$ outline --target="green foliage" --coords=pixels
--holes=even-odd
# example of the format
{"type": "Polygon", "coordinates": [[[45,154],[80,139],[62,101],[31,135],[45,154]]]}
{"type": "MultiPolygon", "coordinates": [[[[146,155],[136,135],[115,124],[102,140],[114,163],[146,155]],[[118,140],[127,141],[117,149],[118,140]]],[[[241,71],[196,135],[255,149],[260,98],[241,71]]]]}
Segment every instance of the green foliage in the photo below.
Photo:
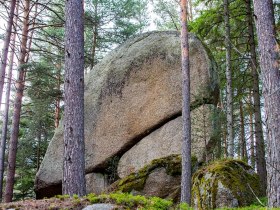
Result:
{"type": "Polygon", "coordinates": [[[119,44],[123,42],[127,39],[133,35],[138,34],[142,31],[147,24],[147,16],[146,12],[147,0],[86,0],[85,15],[85,44],[86,62],[86,66],[91,68],[95,64],[103,57],[105,53],[114,48],[119,44]]]}
{"type": "Polygon", "coordinates": [[[180,12],[179,13],[180,9],[179,5],[176,1],[162,0],[153,0],[154,9],[154,13],[158,15],[158,16],[155,20],[155,24],[156,24],[159,30],[169,30],[171,29],[180,31],[180,18],[179,16],[180,12]]]}
{"type": "Polygon", "coordinates": [[[93,204],[96,203],[114,203],[121,206],[131,209],[148,209],[152,210],[163,209],[161,210],[167,209],[165,210],[170,209],[173,205],[172,201],[166,200],[156,197],[152,197],[148,198],[143,196],[137,195],[135,196],[131,194],[127,193],[114,193],[110,194],[102,194],[98,196],[94,194],[90,194],[84,197],[87,199],[93,204]]]}

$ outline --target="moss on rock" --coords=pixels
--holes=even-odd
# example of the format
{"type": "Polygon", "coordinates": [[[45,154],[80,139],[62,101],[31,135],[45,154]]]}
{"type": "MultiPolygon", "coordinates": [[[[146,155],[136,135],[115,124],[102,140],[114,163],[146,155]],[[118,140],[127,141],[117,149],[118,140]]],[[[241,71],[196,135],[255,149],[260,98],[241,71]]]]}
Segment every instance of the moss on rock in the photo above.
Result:
{"type": "MultiPolygon", "coordinates": [[[[181,155],[172,155],[170,156],[154,160],[148,165],[147,165],[137,172],[133,173],[126,177],[117,181],[111,185],[108,191],[113,192],[119,191],[124,192],[131,192],[132,190],[141,191],[144,187],[147,179],[152,172],[157,168],[164,168],[166,169],[166,173],[171,176],[176,176],[181,175],[181,155]]],[[[197,159],[196,157],[192,157],[192,166],[193,170],[196,168],[197,164],[197,159]]]]}
{"type": "Polygon", "coordinates": [[[193,175],[192,200],[193,205],[198,209],[212,209],[220,207],[230,207],[245,206],[251,204],[254,200],[256,196],[260,195],[260,191],[259,178],[258,176],[249,165],[240,160],[234,160],[222,160],[214,162],[209,165],[204,167],[199,170],[193,175]]]}

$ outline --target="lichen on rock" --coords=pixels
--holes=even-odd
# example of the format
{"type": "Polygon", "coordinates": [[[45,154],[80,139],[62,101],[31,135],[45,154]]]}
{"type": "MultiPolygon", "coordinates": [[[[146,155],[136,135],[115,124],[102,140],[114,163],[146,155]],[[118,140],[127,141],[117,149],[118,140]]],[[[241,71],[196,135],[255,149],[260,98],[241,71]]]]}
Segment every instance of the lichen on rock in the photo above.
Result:
{"type": "Polygon", "coordinates": [[[223,207],[236,207],[245,206],[251,204],[254,200],[260,193],[259,177],[258,176],[249,165],[240,160],[234,160],[221,160],[214,162],[209,165],[202,168],[196,172],[193,176],[192,183],[193,181],[192,190],[192,205],[197,209],[205,210],[209,209],[213,209],[223,207]]]}

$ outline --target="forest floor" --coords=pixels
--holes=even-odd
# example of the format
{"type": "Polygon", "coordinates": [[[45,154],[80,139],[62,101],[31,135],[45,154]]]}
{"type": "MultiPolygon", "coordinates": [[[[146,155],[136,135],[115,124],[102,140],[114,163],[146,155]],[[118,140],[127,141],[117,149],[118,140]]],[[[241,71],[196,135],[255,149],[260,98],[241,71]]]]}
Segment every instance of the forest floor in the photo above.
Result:
{"type": "MultiPolygon", "coordinates": [[[[168,200],[161,199],[157,197],[134,196],[130,194],[122,193],[113,193],[111,194],[106,194],[98,195],[90,194],[82,198],[74,195],[71,199],[68,195],[58,195],[53,198],[37,200],[31,199],[20,201],[8,203],[4,203],[0,204],[0,210],[51,210],[81,210],[86,207],[93,204],[100,203],[114,204],[117,207],[115,209],[125,210],[123,209],[140,210],[193,210],[185,205],[177,205],[168,200]]],[[[272,210],[272,208],[263,207],[255,205],[251,206],[239,208],[224,208],[218,210],[272,210]]],[[[273,210],[280,210],[280,208],[273,208],[273,210]]]]}
{"type": "Polygon", "coordinates": [[[62,209],[67,210],[65,209],[72,210],[79,210],[91,204],[87,199],[82,199],[64,198],[65,199],[57,198],[52,198],[50,199],[45,199],[39,200],[31,199],[15,202],[8,203],[4,203],[0,204],[0,209],[3,210],[9,209],[22,210],[31,210],[35,209],[40,210],[57,210],[62,209]]]}

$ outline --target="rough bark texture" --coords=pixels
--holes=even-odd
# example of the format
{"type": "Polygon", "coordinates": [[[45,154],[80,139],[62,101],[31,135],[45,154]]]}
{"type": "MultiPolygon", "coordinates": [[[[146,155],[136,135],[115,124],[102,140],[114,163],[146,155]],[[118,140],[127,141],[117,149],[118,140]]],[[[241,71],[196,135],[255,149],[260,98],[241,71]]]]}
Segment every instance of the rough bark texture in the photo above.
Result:
{"type": "Polygon", "coordinates": [[[11,38],[12,28],[13,24],[14,12],[15,12],[16,0],[12,0],[10,6],[10,8],[8,20],[6,32],[3,49],[1,62],[0,79],[0,102],[2,101],[2,97],[4,84],[6,68],[7,64],[8,51],[11,38]]]}
{"type": "Polygon", "coordinates": [[[257,172],[259,175],[262,188],[263,189],[262,194],[265,195],[266,189],[266,183],[267,175],[265,157],[265,151],[263,134],[261,114],[260,100],[259,79],[257,68],[258,65],[257,62],[255,39],[253,21],[251,5],[251,0],[247,0],[246,2],[247,14],[247,18],[249,38],[249,46],[251,57],[251,70],[253,81],[253,96],[254,116],[255,128],[256,150],[256,160],[257,172]]]}
{"type": "Polygon", "coordinates": [[[183,128],[182,137],[183,135],[182,152],[182,164],[181,197],[181,201],[186,203],[191,204],[191,129],[190,106],[190,77],[189,54],[188,32],[187,23],[187,0],[181,0],[181,39],[182,61],[182,89],[183,101],[182,108],[183,128]]]}
{"type": "Polygon", "coordinates": [[[22,34],[21,44],[21,48],[19,60],[19,68],[18,77],[16,83],[16,95],[15,97],[12,127],[9,150],[8,159],[7,176],[5,192],[5,202],[12,202],[13,192],[14,178],[15,174],[16,158],[17,146],[18,142],[19,128],[20,117],[24,87],[25,79],[25,70],[23,66],[26,62],[27,52],[28,30],[29,22],[29,16],[30,0],[25,0],[24,5],[24,16],[22,34]]]}
{"type": "MultiPolygon", "coordinates": [[[[10,63],[9,68],[7,80],[7,86],[5,100],[5,108],[3,118],[3,122],[1,139],[0,156],[0,198],[2,201],[3,185],[4,165],[5,156],[6,144],[7,135],[8,119],[10,103],[10,97],[11,83],[13,66],[15,50],[15,33],[11,36],[11,38],[12,44],[10,49],[11,49],[9,60],[10,63]]],[[[14,18],[14,25],[17,25],[17,18],[14,18]]],[[[17,7],[17,14],[18,12],[18,5],[17,7]]],[[[16,29],[14,29],[14,33],[15,31],[16,33],[16,29]]]]}
{"type": "Polygon", "coordinates": [[[75,194],[82,196],[86,194],[85,169],[85,161],[84,156],[85,152],[84,139],[84,35],[83,0],[68,0],[66,3],[66,7],[65,12],[66,16],[65,39],[65,80],[64,84],[65,96],[64,139],[64,152],[62,189],[63,193],[71,195],[75,194]]]}
{"type": "Polygon", "coordinates": [[[279,49],[276,38],[275,24],[273,10],[273,4],[272,0],[254,0],[254,9],[257,31],[260,55],[260,65],[262,72],[263,91],[265,112],[267,117],[268,137],[267,173],[267,187],[268,203],[269,207],[280,207],[280,136],[280,96],[280,90],[279,86],[280,82],[279,60],[280,56],[279,49]]]}
{"type": "Polygon", "coordinates": [[[227,116],[227,141],[229,152],[229,156],[232,157],[234,156],[234,148],[233,127],[233,114],[232,93],[232,82],[231,61],[231,51],[230,32],[230,28],[229,7],[229,2],[228,0],[224,0],[224,12],[225,32],[225,37],[226,57],[226,79],[227,83],[226,87],[227,91],[226,90],[227,102],[226,110],[227,116]]]}

